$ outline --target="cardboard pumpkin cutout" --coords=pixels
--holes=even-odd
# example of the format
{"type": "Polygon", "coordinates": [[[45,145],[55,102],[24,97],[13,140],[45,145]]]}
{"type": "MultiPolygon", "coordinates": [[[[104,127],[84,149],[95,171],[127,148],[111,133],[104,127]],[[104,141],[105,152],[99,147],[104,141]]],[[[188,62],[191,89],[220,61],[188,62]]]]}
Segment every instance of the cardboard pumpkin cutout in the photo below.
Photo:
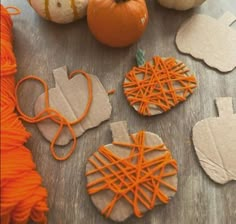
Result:
{"type": "Polygon", "coordinates": [[[160,114],[167,111],[171,109],[181,102],[185,101],[194,91],[197,86],[197,82],[195,76],[191,74],[189,70],[186,65],[182,62],[172,57],[168,58],[161,58],[160,56],[156,56],[149,62],[145,62],[144,56],[144,52],[139,49],[136,55],[136,58],[138,66],[133,68],[125,75],[125,79],[123,85],[124,89],[124,93],[131,106],[140,114],[146,116],[150,116],[160,114]]]}
{"type": "Polygon", "coordinates": [[[216,104],[218,108],[219,113],[219,117],[211,117],[203,120],[199,122],[194,126],[193,131],[193,141],[196,153],[199,159],[201,165],[204,170],[211,179],[217,183],[224,184],[232,180],[236,180],[236,114],[233,114],[232,99],[231,97],[225,97],[216,99],[216,104]]]}
{"type": "Polygon", "coordinates": [[[155,205],[167,204],[177,191],[177,163],[172,157],[171,153],[167,148],[159,136],[153,133],[142,131],[135,134],[129,135],[126,122],[116,122],[111,124],[111,128],[113,136],[113,143],[105,146],[101,146],[88,160],[86,167],[87,185],[87,189],[94,204],[102,214],[111,219],[119,222],[123,221],[133,214],[140,217],[147,211],[152,209],[155,205]]]}
{"type": "Polygon", "coordinates": [[[222,72],[228,72],[232,70],[236,67],[236,30],[229,26],[236,20],[235,16],[228,12],[226,12],[222,17],[217,20],[213,18],[206,15],[195,15],[189,19],[182,25],[177,33],[176,38],[176,44],[179,50],[184,53],[189,54],[196,58],[204,61],[209,66],[217,69],[222,72]]]}
{"type": "MultiPolygon", "coordinates": [[[[68,121],[73,121],[82,116],[88,106],[88,99],[90,94],[92,97],[91,105],[89,105],[89,109],[87,114],[84,119],[80,122],[72,126],[76,136],[77,137],[81,136],[86,130],[98,126],[102,122],[110,118],[112,108],[109,99],[108,95],[106,91],[97,77],[93,75],[89,75],[89,79],[91,83],[93,91],[89,92],[88,87],[88,80],[82,75],[77,75],[70,79],[68,77],[67,70],[66,66],[53,70],[56,85],[55,88],[51,88],[49,91],[49,103],[51,108],[53,108],[64,116],[68,121]]],[[[39,129],[45,138],[51,142],[55,136],[58,130],[60,125],[51,119],[47,119],[37,124],[39,129]]],[[[54,144],[61,145],[65,145],[69,143],[73,138],[70,131],[67,127],[64,127],[60,135],[54,144]]],[[[37,98],[35,105],[35,114],[39,114],[40,112],[44,110],[45,104],[45,92],[37,98]]]]}

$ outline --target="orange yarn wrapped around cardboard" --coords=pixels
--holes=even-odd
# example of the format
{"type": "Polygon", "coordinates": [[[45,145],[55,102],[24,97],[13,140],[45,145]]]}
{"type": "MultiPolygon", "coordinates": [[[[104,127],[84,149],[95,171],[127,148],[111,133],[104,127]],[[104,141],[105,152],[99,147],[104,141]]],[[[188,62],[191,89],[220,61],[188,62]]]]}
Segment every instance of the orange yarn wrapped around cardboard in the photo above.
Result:
{"type": "Polygon", "coordinates": [[[181,102],[186,100],[188,96],[192,94],[197,85],[195,75],[188,75],[189,69],[182,63],[173,58],[168,58],[164,59],[156,55],[151,62],[147,62],[139,67],[134,67],[131,71],[126,74],[125,79],[123,86],[125,95],[130,103],[138,113],[148,116],[159,114],[167,111],[181,102]]]}
{"type": "Polygon", "coordinates": [[[86,168],[86,172],[88,183],[87,188],[93,202],[103,215],[110,218],[115,221],[123,221],[133,214],[140,217],[147,211],[159,204],[167,204],[170,198],[174,196],[177,190],[177,163],[172,157],[171,153],[166,147],[159,136],[153,133],[143,131],[130,135],[128,134],[126,122],[116,122],[111,124],[113,136],[113,143],[105,146],[101,146],[88,160],[86,168]]]}

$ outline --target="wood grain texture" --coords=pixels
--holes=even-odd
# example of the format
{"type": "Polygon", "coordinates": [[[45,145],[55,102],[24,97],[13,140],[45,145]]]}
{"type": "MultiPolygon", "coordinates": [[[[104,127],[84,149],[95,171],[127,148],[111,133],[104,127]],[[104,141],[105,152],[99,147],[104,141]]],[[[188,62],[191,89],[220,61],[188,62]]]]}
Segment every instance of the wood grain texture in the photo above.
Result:
{"type": "MultiPolygon", "coordinates": [[[[26,1],[2,0],[3,5],[15,5],[22,9],[22,14],[14,17],[15,51],[18,63],[18,69],[17,80],[28,74],[34,74],[46,80],[51,88],[55,85],[52,70],[66,64],[70,70],[81,69],[98,76],[106,89],[116,88],[116,93],[110,97],[113,108],[111,121],[128,120],[130,132],[134,133],[141,129],[145,129],[158,134],[172,151],[173,157],[177,159],[179,167],[179,176],[178,191],[174,199],[168,205],[157,207],[140,219],[133,217],[127,220],[124,224],[161,224],[165,223],[186,224],[192,223],[197,224],[236,224],[236,182],[231,182],[223,186],[216,184],[208,178],[200,166],[192,145],[191,130],[196,122],[205,118],[215,116],[217,112],[213,101],[216,97],[225,96],[234,96],[234,107],[236,111],[236,70],[223,76],[200,61],[196,60],[189,56],[179,53],[174,43],[175,34],[182,23],[193,14],[201,12],[217,18],[228,10],[236,15],[236,0],[208,0],[198,9],[180,12],[163,8],[154,0],[147,1],[150,20],[146,31],[139,42],[128,48],[120,49],[114,49],[106,47],[97,42],[90,33],[85,19],[68,25],[58,25],[44,20],[37,16],[26,1]],[[121,87],[125,73],[130,70],[135,62],[134,56],[138,47],[145,50],[147,60],[158,54],[163,57],[174,56],[184,62],[195,73],[199,83],[199,87],[193,95],[184,103],[164,114],[148,118],[142,117],[132,108],[128,105],[121,87]]],[[[32,135],[26,146],[32,149],[32,153],[38,169],[43,178],[43,183],[48,190],[50,211],[48,216],[50,224],[112,224],[113,222],[102,217],[92,203],[86,191],[85,167],[87,158],[101,145],[111,142],[111,135],[108,122],[103,123],[100,127],[88,131],[78,139],[77,148],[72,157],[64,162],[55,161],[52,157],[49,150],[49,143],[42,136],[35,125],[25,124],[32,135]]],[[[42,92],[41,88],[33,82],[24,85],[20,91],[21,105],[26,113],[32,114],[34,102],[42,92]]],[[[58,151],[63,152],[63,148],[58,147],[58,151]]],[[[236,23],[232,26],[236,29],[236,23]]]]}

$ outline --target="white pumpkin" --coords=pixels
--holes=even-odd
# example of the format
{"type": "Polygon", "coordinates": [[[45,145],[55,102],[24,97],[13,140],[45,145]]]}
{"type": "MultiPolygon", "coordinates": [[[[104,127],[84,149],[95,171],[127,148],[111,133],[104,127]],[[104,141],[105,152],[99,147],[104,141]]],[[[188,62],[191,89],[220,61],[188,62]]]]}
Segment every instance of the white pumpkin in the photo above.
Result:
{"type": "Polygon", "coordinates": [[[168,8],[172,8],[178,10],[188,10],[188,9],[196,7],[202,4],[205,0],[158,0],[159,3],[163,6],[168,8]]]}
{"type": "Polygon", "coordinates": [[[72,22],[81,18],[85,16],[87,11],[88,0],[28,0],[28,1],[34,10],[41,16],[46,19],[57,23],[64,24],[72,22]]]}

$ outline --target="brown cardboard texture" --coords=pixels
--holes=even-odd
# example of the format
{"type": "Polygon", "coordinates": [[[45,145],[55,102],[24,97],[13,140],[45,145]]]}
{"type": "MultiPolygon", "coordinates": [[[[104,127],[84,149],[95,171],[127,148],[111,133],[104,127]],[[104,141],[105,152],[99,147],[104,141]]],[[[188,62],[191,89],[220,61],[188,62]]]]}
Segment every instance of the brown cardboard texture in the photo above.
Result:
{"type": "MultiPolygon", "coordinates": [[[[65,66],[54,70],[53,73],[55,80],[55,88],[51,88],[49,91],[49,101],[50,107],[54,108],[70,121],[76,120],[84,111],[87,103],[88,97],[88,90],[87,81],[85,77],[79,74],[68,80],[67,68],[65,66]]],[[[81,136],[86,130],[98,126],[102,122],[110,118],[112,108],[106,91],[97,77],[93,75],[90,75],[92,82],[92,91],[93,97],[91,105],[88,113],[86,117],[79,123],[72,126],[74,130],[77,137],[81,136]]],[[[59,127],[59,125],[50,119],[48,119],[37,124],[39,129],[43,135],[47,140],[52,141],[59,127]]],[[[61,134],[55,144],[64,145],[68,144],[73,137],[71,135],[67,127],[64,127],[61,134]]],[[[45,106],[44,93],[37,98],[35,105],[35,114],[37,114],[43,110],[45,106]]]]}
{"type": "Polygon", "coordinates": [[[211,117],[203,120],[197,123],[193,128],[193,141],[196,152],[201,165],[204,170],[211,179],[217,183],[224,184],[232,180],[236,180],[236,114],[233,114],[232,99],[231,97],[225,97],[221,98],[217,98],[216,103],[219,113],[219,117],[211,117]]]}
{"type": "Polygon", "coordinates": [[[202,59],[205,63],[211,67],[215,68],[222,72],[228,72],[233,70],[236,66],[236,30],[230,27],[231,24],[236,21],[236,17],[229,12],[227,12],[217,20],[213,18],[206,15],[195,15],[189,19],[182,25],[177,33],[176,38],[176,44],[179,50],[184,53],[189,54],[198,59],[202,59]]]}
{"type": "MultiPolygon", "coordinates": [[[[114,145],[115,143],[114,142],[123,142],[130,144],[134,143],[131,137],[128,133],[127,124],[125,121],[119,121],[111,124],[112,135],[114,140],[113,144],[109,144],[104,147],[109,150],[108,151],[113,153],[114,157],[118,157],[119,159],[124,160],[130,155],[132,148],[128,147],[122,147],[119,145],[114,145]]],[[[125,192],[130,185],[129,178],[136,179],[136,173],[139,173],[139,170],[135,168],[135,174],[130,175],[128,179],[125,179],[128,177],[121,177],[124,179],[119,183],[119,179],[118,177],[116,184],[109,189],[109,185],[106,189],[91,195],[92,201],[101,213],[117,195],[111,189],[112,187],[116,188],[115,185],[123,184],[122,183],[124,180],[127,184],[124,188],[123,186],[121,190],[125,192]]],[[[86,167],[87,181],[88,183],[87,188],[89,192],[89,186],[93,181],[99,182],[99,179],[103,177],[102,173],[97,172],[93,172],[96,167],[95,163],[102,167],[105,164],[101,164],[100,161],[110,164],[110,159],[104,157],[98,149],[88,160],[86,167]],[[92,174],[88,175],[88,172],[92,172],[92,174]]],[[[120,222],[125,220],[133,214],[135,213],[132,205],[131,205],[121,193],[120,198],[114,206],[109,217],[112,220],[120,222]]],[[[150,147],[158,145],[163,144],[162,139],[157,135],[153,133],[149,132],[145,132],[145,147],[150,147]]],[[[165,153],[171,153],[168,151],[160,151],[156,150],[145,153],[144,157],[146,161],[151,161],[157,157],[160,157],[160,155],[165,155],[165,153]]],[[[162,183],[157,183],[156,187],[160,184],[160,191],[166,195],[169,200],[174,196],[176,192],[168,188],[161,184],[162,183]]],[[[161,180],[165,181],[168,184],[173,186],[177,188],[177,173],[171,176],[167,176],[161,180]]],[[[144,187],[145,183],[140,183],[136,188],[139,192],[144,191],[148,196],[151,201],[153,195],[144,187]]],[[[112,169],[117,170],[128,169],[129,165],[123,166],[125,165],[120,166],[119,163],[115,163],[115,166],[112,165],[112,169]]],[[[138,207],[142,214],[153,208],[148,209],[138,200],[138,207]]],[[[168,164],[163,172],[173,172],[174,168],[168,164]]],[[[163,204],[160,200],[156,199],[153,206],[163,204]]],[[[132,188],[128,192],[129,197],[134,197],[132,188]]],[[[137,162],[137,159],[133,157],[132,163],[134,167],[137,162]]],[[[104,170],[108,175],[113,173],[107,169],[108,170],[104,170]]],[[[145,170],[140,171],[140,175],[145,175],[145,170]]],[[[159,171],[154,174],[158,176],[154,177],[158,179],[159,171]]],[[[115,181],[116,175],[110,179],[115,181]]],[[[101,184],[98,186],[102,186],[103,182],[98,184],[101,184]]],[[[139,135],[137,133],[132,136],[139,135]]],[[[149,172],[152,172],[151,168],[149,172]]],[[[153,167],[157,167],[157,165],[153,167]]]]}

